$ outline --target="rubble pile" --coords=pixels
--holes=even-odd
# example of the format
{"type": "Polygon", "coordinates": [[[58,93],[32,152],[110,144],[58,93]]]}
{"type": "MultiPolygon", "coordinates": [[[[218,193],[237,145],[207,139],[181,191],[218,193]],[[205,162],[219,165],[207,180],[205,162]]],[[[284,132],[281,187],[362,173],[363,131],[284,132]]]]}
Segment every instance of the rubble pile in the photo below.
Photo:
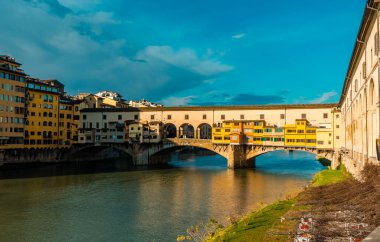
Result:
{"type": "Polygon", "coordinates": [[[310,205],[312,209],[307,214],[303,214],[297,232],[295,241],[329,241],[333,242],[344,241],[360,241],[366,237],[370,232],[380,225],[380,178],[379,174],[380,168],[379,166],[368,165],[364,170],[362,176],[362,182],[352,179],[339,183],[327,186],[316,187],[308,189],[300,195],[298,206],[310,205]],[[302,228],[306,229],[307,226],[301,226],[306,223],[304,217],[310,219],[309,230],[302,231],[302,228]]]}

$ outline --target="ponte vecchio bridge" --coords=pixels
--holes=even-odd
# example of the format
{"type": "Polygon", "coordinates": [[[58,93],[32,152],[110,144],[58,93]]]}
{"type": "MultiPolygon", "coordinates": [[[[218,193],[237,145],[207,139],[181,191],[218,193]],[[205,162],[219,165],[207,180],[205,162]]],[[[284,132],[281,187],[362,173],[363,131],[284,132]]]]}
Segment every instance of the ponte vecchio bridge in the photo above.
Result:
{"type": "MultiPolygon", "coordinates": [[[[81,120],[82,126],[79,149],[92,146],[116,148],[130,155],[136,165],[147,165],[152,163],[152,157],[159,152],[174,147],[189,146],[207,149],[219,154],[227,159],[229,168],[237,168],[250,167],[254,165],[254,158],[262,154],[276,150],[303,150],[327,158],[332,161],[333,166],[337,164],[340,142],[340,113],[335,104],[311,104],[309,105],[283,105],[249,106],[198,107],[176,107],[109,109],[86,109],[81,112],[81,120]],[[267,126],[276,127],[283,127],[289,124],[294,124],[297,119],[308,120],[313,127],[323,127],[330,134],[328,138],[324,137],[326,144],[319,147],[314,146],[280,145],[272,143],[251,144],[216,143],[211,141],[212,127],[221,127],[223,122],[227,120],[238,120],[242,122],[252,120],[265,121],[267,126]],[[116,129],[126,122],[133,123],[151,123],[160,124],[156,129],[162,129],[162,140],[158,142],[151,142],[151,139],[142,139],[138,142],[130,142],[125,139],[125,129],[116,129]]],[[[136,125],[135,129],[140,128],[136,125]]]]}

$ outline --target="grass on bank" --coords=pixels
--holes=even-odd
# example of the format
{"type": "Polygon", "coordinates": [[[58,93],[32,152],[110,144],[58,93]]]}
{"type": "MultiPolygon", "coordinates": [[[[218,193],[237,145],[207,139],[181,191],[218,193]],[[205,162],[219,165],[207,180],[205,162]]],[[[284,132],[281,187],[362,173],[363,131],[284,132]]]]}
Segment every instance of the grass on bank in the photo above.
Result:
{"type": "Polygon", "coordinates": [[[223,230],[217,232],[213,237],[205,241],[262,241],[266,234],[267,230],[271,228],[274,223],[279,220],[280,217],[288,211],[289,211],[295,202],[295,200],[287,200],[285,201],[280,201],[270,205],[258,211],[253,212],[240,220],[229,227],[223,230]]]}
{"type": "Polygon", "coordinates": [[[346,170],[345,166],[341,165],[339,165],[336,170],[327,169],[329,170],[324,170],[320,172],[315,175],[311,184],[312,187],[328,185],[343,181],[351,177],[350,173],[346,170]]]}
{"type": "MultiPolygon", "coordinates": [[[[249,214],[245,217],[239,220],[239,221],[224,229],[217,231],[214,236],[210,237],[205,241],[212,242],[216,242],[239,241],[243,242],[256,241],[267,241],[269,231],[283,227],[294,227],[294,221],[288,221],[284,223],[280,223],[280,218],[290,211],[310,209],[311,208],[293,206],[297,203],[297,198],[281,201],[267,206],[260,210],[249,214]]],[[[339,165],[336,170],[324,170],[316,174],[313,179],[311,186],[323,186],[343,181],[351,177],[351,176],[343,165],[339,165]]],[[[287,235],[283,236],[284,241],[287,241],[287,235]]]]}

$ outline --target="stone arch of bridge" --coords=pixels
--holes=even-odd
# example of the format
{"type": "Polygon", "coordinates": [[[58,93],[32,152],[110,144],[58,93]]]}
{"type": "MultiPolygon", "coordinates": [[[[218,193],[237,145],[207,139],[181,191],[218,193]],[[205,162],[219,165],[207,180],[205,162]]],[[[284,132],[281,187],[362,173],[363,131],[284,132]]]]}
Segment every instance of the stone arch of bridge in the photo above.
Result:
{"type": "Polygon", "coordinates": [[[202,123],[198,125],[196,130],[196,134],[195,138],[200,139],[207,139],[211,140],[212,138],[212,126],[210,124],[206,123],[202,123]]]}
{"type": "Polygon", "coordinates": [[[164,138],[176,138],[177,136],[177,128],[175,124],[171,123],[168,123],[164,124],[163,128],[163,132],[164,138]]]}
{"type": "Polygon", "coordinates": [[[188,138],[193,139],[195,136],[195,131],[194,126],[190,123],[183,123],[183,124],[179,126],[178,134],[177,137],[182,138],[188,138]]]}
{"type": "Polygon", "coordinates": [[[152,157],[159,154],[163,152],[172,150],[174,151],[180,148],[186,147],[190,147],[199,148],[211,151],[227,159],[228,153],[229,152],[225,149],[216,149],[211,145],[203,145],[202,143],[196,144],[197,143],[181,144],[176,144],[174,143],[170,145],[166,145],[161,148],[157,150],[150,150],[149,156],[152,157]]]}
{"type": "Polygon", "coordinates": [[[123,154],[127,156],[132,160],[134,155],[132,150],[125,146],[109,145],[102,145],[96,146],[90,145],[92,146],[88,146],[78,147],[74,149],[70,150],[62,156],[63,159],[70,160],[80,160],[82,159],[97,160],[105,158],[111,158],[106,156],[112,152],[110,151],[117,151],[119,152],[119,156],[122,157],[122,153],[123,154]]]}
{"type": "Polygon", "coordinates": [[[317,150],[305,149],[302,148],[298,149],[287,149],[282,147],[266,148],[264,146],[264,148],[256,150],[251,150],[253,151],[247,152],[247,158],[246,156],[247,161],[252,161],[256,158],[260,156],[271,152],[283,150],[292,151],[301,151],[316,155],[324,158],[328,160],[332,163],[334,162],[334,153],[333,151],[325,152],[318,152],[317,150]]]}

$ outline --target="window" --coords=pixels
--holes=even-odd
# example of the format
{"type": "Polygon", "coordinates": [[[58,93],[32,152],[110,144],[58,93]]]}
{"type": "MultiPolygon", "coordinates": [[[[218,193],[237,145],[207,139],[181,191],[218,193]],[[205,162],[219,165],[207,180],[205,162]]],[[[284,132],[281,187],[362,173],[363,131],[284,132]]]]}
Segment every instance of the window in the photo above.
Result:
{"type": "Polygon", "coordinates": [[[87,118],[87,116],[85,115],[83,115],[83,120],[86,120],[87,118]]]}
{"type": "Polygon", "coordinates": [[[285,119],[285,114],[280,114],[280,119],[285,119]]]}
{"type": "Polygon", "coordinates": [[[366,79],[366,62],[363,62],[362,67],[362,75],[363,79],[366,79]]]}
{"type": "Polygon", "coordinates": [[[379,55],[380,46],[379,39],[379,33],[377,32],[374,37],[375,47],[375,55],[379,55]]]}
{"type": "Polygon", "coordinates": [[[336,118],[339,118],[340,117],[339,114],[336,114],[336,118]]]}
{"type": "Polygon", "coordinates": [[[203,114],[203,120],[207,119],[207,115],[205,114],[203,114]]]}
{"type": "Polygon", "coordinates": [[[336,136],[336,139],[339,139],[339,136],[336,136]]]}
{"type": "Polygon", "coordinates": [[[264,114],[260,114],[260,119],[262,119],[262,121],[265,117],[265,115],[264,114]]]}
{"type": "Polygon", "coordinates": [[[324,119],[327,119],[328,117],[328,113],[324,113],[323,116],[324,119]]]}
{"type": "Polygon", "coordinates": [[[139,118],[139,116],[138,115],[134,115],[134,120],[138,120],[139,118]]]}
{"type": "Polygon", "coordinates": [[[336,128],[339,128],[341,126],[337,125],[336,124],[336,128]]]}
{"type": "Polygon", "coordinates": [[[225,115],[223,113],[221,116],[221,120],[225,120],[225,115]]]}
{"type": "Polygon", "coordinates": [[[358,90],[358,81],[359,80],[355,79],[354,87],[354,91],[357,92],[358,90]]]}
{"type": "Polygon", "coordinates": [[[107,115],[103,115],[102,119],[103,117],[103,120],[105,120],[107,119],[107,115]]]}
{"type": "Polygon", "coordinates": [[[241,114],[240,117],[240,119],[244,120],[245,118],[244,114],[241,114]]]}
{"type": "Polygon", "coordinates": [[[167,115],[167,119],[170,120],[172,119],[172,116],[171,115],[167,115]]]}
{"type": "Polygon", "coordinates": [[[151,115],[150,119],[153,120],[155,119],[155,115],[151,115]]]}
{"type": "Polygon", "coordinates": [[[301,114],[301,118],[304,119],[306,119],[306,114],[301,114]]]}
{"type": "Polygon", "coordinates": [[[122,115],[118,115],[118,120],[122,120],[122,115]]]}
{"type": "Polygon", "coordinates": [[[185,120],[188,120],[189,119],[189,115],[186,114],[185,116],[185,120]]]}

